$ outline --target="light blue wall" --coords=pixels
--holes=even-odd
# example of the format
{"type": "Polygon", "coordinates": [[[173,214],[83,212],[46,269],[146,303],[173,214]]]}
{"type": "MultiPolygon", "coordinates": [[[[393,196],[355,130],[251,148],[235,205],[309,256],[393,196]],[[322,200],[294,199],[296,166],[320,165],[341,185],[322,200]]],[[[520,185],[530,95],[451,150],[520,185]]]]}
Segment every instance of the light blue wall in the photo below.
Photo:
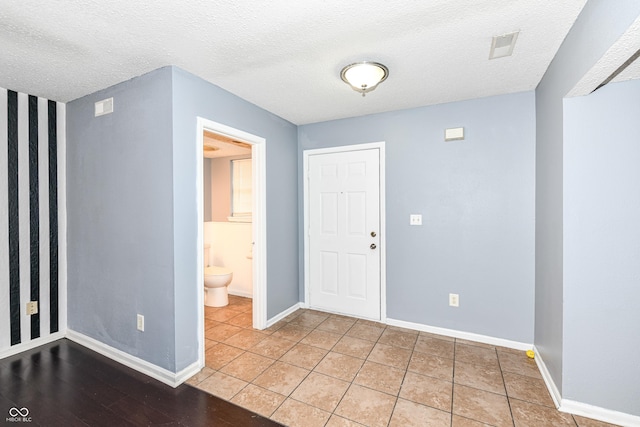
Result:
{"type": "Polygon", "coordinates": [[[589,0],[559,50],[536,90],[536,265],[535,273],[536,287],[535,343],[558,389],[562,392],[563,347],[563,303],[563,98],[630,25],[640,12],[640,2],[633,0],[623,0],[615,2],[615,8],[609,0],[589,0]]]}
{"type": "Polygon", "coordinates": [[[302,150],[386,140],[387,314],[389,318],[480,334],[528,343],[533,343],[534,289],[534,166],[535,134],[534,93],[529,92],[419,108],[314,124],[299,127],[299,163],[302,174],[302,150]],[[465,127],[465,141],[444,143],[444,128],[465,127]],[[423,226],[409,226],[409,216],[413,213],[423,214],[423,226]],[[460,308],[448,307],[448,293],[460,294],[460,308]]]}
{"type": "Polygon", "coordinates": [[[67,157],[68,299],[68,328],[171,371],[175,369],[175,344],[173,258],[173,223],[171,99],[171,69],[164,68],[76,100],[67,104],[67,157]],[[94,118],[94,101],[114,97],[114,113],[94,118]],[[136,317],[138,313],[145,315],[145,333],[136,330],[136,317]]]}
{"type": "Polygon", "coordinates": [[[564,301],[564,398],[640,416],[640,365],[637,354],[640,347],[640,193],[638,187],[640,180],[640,80],[607,85],[589,96],[565,100],[564,173],[564,301]]]}
{"type": "Polygon", "coordinates": [[[195,153],[196,129],[196,117],[203,117],[261,137],[266,138],[267,210],[267,245],[268,317],[272,317],[298,302],[298,276],[297,191],[298,183],[296,126],[220,88],[178,68],[172,67],[173,119],[173,189],[175,292],[176,340],[177,368],[181,369],[195,360],[197,337],[196,287],[191,284],[196,281],[196,258],[197,254],[196,235],[196,161],[200,161],[195,153]]]}
{"type": "Polygon", "coordinates": [[[197,360],[197,268],[196,162],[202,161],[196,154],[196,117],[200,116],[266,138],[267,160],[268,316],[274,316],[298,302],[297,179],[297,151],[296,126],[178,68],[166,67],[69,103],[67,107],[67,147],[69,328],[173,372],[179,371],[197,360]],[[114,97],[114,114],[93,118],[94,101],[114,97]],[[145,315],[145,333],[136,331],[137,313],[145,315]]]}

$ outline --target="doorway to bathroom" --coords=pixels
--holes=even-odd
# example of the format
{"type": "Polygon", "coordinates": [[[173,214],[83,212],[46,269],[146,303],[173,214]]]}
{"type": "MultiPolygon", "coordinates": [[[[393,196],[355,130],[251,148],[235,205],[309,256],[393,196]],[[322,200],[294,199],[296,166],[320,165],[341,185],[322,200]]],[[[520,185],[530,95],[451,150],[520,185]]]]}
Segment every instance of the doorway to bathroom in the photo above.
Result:
{"type": "Polygon", "coordinates": [[[265,329],[267,320],[266,303],[266,150],[264,138],[207,119],[197,118],[197,150],[200,160],[198,164],[198,234],[197,238],[198,252],[198,327],[200,364],[204,365],[205,347],[204,267],[208,264],[229,268],[237,280],[234,287],[234,279],[228,287],[231,298],[252,298],[252,328],[265,329]],[[210,254],[208,260],[204,259],[205,243],[210,254]],[[227,251],[223,251],[224,241],[229,242],[227,251]],[[216,161],[217,171],[213,171],[212,161],[216,161]],[[217,192],[211,187],[216,180],[217,192]],[[207,175],[211,178],[208,185],[205,179],[207,175]],[[206,210],[207,204],[212,208],[206,210]]]}

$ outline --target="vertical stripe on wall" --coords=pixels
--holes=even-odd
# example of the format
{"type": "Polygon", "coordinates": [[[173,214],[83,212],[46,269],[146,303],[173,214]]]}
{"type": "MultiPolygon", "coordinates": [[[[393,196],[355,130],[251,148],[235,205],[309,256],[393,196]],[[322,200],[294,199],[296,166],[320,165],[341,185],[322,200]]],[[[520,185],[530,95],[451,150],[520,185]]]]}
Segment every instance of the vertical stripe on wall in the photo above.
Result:
{"type": "Polygon", "coordinates": [[[38,98],[38,175],[39,209],[38,218],[39,222],[38,226],[39,230],[39,274],[40,280],[39,293],[40,333],[42,337],[46,336],[49,332],[50,328],[49,315],[50,311],[49,302],[50,296],[49,287],[49,226],[48,163],[48,100],[42,98],[38,98]]]}
{"type": "Polygon", "coordinates": [[[6,89],[0,87],[0,349],[10,347],[10,313],[9,309],[10,293],[10,286],[8,230],[8,160],[8,124],[7,120],[8,116],[7,103],[8,96],[6,89]]]}
{"type": "Polygon", "coordinates": [[[59,155],[58,150],[64,147],[64,105],[39,97],[0,88],[0,356],[14,345],[16,349],[34,339],[43,338],[60,331],[64,317],[60,313],[61,302],[59,254],[59,196],[64,197],[64,189],[58,190],[59,155]],[[37,301],[38,313],[31,315],[26,314],[28,301],[37,301]]]}
{"type": "Polygon", "coordinates": [[[49,232],[50,280],[50,332],[53,333],[59,331],[59,317],[58,310],[59,306],[58,275],[58,207],[57,198],[58,198],[57,185],[57,104],[50,100],[48,103],[48,134],[49,138],[48,142],[49,184],[49,232]]]}
{"type": "Polygon", "coordinates": [[[9,294],[10,304],[10,322],[11,346],[21,342],[20,313],[20,285],[19,238],[18,183],[18,107],[17,92],[8,91],[7,96],[8,156],[8,217],[9,233],[8,237],[10,286],[9,294]]]}
{"type": "MultiPolygon", "coordinates": [[[[29,95],[29,139],[29,209],[30,215],[29,219],[30,231],[30,300],[35,301],[39,303],[39,294],[40,276],[39,261],[40,257],[39,248],[39,199],[38,176],[38,100],[36,96],[29,95]]],[[[31,315],[31,340],[40,337],[40,313],[31,315]]]]}

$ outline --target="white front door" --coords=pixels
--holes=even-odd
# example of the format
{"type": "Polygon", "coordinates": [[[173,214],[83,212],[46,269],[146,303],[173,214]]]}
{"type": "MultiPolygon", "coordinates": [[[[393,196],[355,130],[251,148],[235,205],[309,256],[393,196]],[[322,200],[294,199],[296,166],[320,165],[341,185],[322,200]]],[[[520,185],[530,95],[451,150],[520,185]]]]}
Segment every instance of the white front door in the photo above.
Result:
{"type": "Polygon", "coordinates": [[[314,308],[372,319],[380,319],[380,196],[380,151],[376,148],[363,150],[310,155],[308,162],[308,197],[309,221],[308,225],[309,251],[309,306],[314,308]]]}

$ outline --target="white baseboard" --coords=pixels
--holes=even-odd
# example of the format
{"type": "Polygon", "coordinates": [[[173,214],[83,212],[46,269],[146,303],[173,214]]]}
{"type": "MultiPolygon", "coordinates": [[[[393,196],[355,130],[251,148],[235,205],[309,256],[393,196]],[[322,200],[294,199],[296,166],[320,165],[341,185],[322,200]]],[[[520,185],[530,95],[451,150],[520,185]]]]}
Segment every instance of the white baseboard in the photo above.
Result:
{"type": "Polygon", "coordinates": [[[197,373],[202,368],[197,361],[177,373],[171,372],[163,368],[119,350],[78,332],[71,330],[67,330],[67,338],[81,345],[97,352],[115,361],[155,379],[175,388],[187,379],[197,373]]]}
{"type": "Polygon", "coordinates": [[[303,303],[299,302],[270,319],[267,320],[267,328],[288,316],[290,314],[301,308],[303,308],[303,303]]]}
{"type": "Polygon", "coordinates": [[[432,326],[410,322],[387,318],[386,323],[390,325],[427,332],[435,334],[489,344],[491,345],[526,351],[533,348],[532,344],[503,339],[484,335],[467,332],[432,326]]]}
{"type": "Polygon", "coordinates": [[[541,374],[547,388],[556,407],[558,409],[561,405],[562,400],[560,392],[555,383],[546,365],[537,348],[534,346],[535,357],[535,361],[541,374]]]}
{"type": "Polygon", "coordinates": [[[567,399],[563,399],[560,392],[552,378],[544,361],[537,349],[533,347],[536,354],[535,360],[550,394],[555,404],[559,411],[571,414],[585,417],[616,425],[627,427],[636,427],[640,426],[640,416],[637,416],[587,404],[567,399]]]}
{"type": "Polygon", "coordinates": [[[253,297],[252,293],[241,290],[239,290],[228,288],[228,294],[237,296],[244,297],[252,299],[253,297]]]}
{"type": "Polygon", "coordinates": [[[199,372],[204,368],[204,361],[197,360],[179,372],[175,374],[175,381],[173,386],[174,388],[180,385],[190,378],[195,375],[199,372]]]}
{"type": "Polygon", "coordinates": [[[57,340],[65,337],[65,332],[61,331],[48,335],[49,336],[34,339],[25,343],[17,344],[6,349],[0,352],[0,359],[3,359],[32,349],[57,340]]]}
{"type": "Polygon", "coordinates": [[[626,427],[636,427],[640,426],[640,416],[636,416],[595,406],[562,398],[562,403],[558,409],[563,412],[598,420],[603,422],[626,427]]]}

